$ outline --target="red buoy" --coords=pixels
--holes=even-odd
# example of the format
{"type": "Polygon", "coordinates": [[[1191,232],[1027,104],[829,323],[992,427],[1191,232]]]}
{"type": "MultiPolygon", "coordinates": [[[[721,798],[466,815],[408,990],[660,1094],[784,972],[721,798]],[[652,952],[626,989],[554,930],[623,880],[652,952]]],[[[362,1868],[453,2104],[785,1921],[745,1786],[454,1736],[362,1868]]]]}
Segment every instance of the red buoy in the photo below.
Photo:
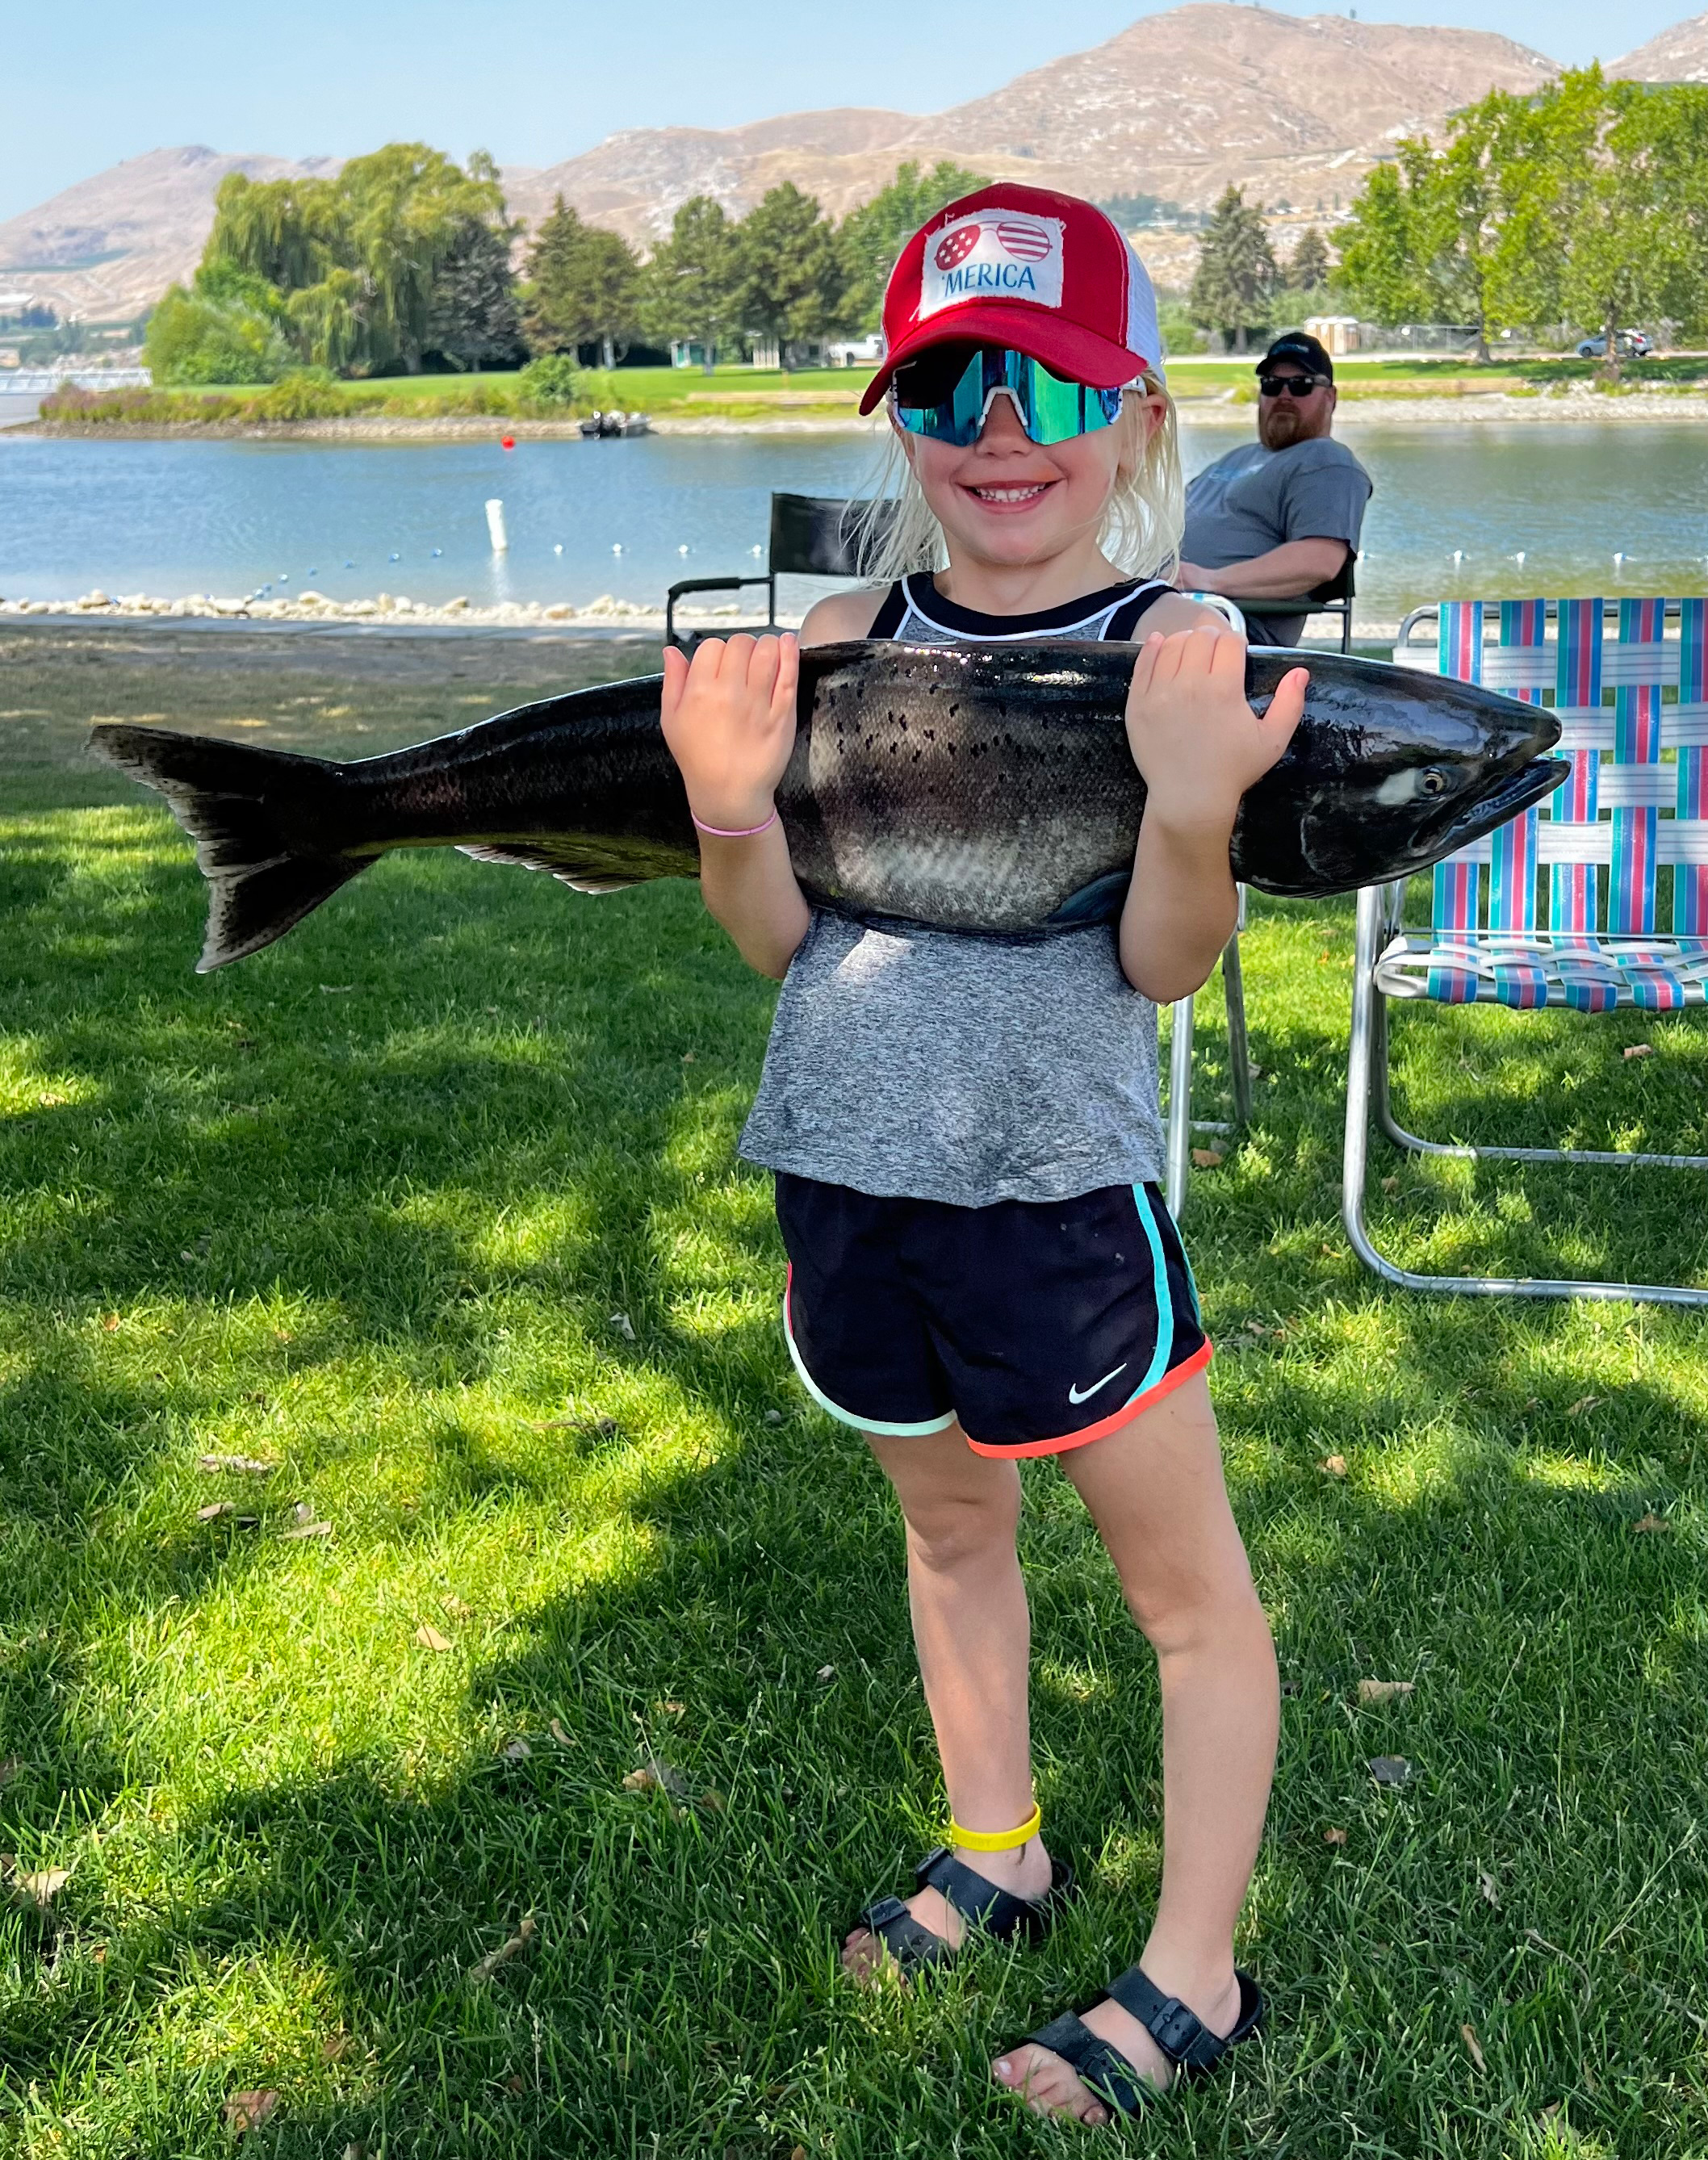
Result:
{"type": "Polygon", "coordinates": [[[513,436],[506,435],[501,439],[501,447],[507,451],[513,449],[515,446],[515,439],[513,436]]]}

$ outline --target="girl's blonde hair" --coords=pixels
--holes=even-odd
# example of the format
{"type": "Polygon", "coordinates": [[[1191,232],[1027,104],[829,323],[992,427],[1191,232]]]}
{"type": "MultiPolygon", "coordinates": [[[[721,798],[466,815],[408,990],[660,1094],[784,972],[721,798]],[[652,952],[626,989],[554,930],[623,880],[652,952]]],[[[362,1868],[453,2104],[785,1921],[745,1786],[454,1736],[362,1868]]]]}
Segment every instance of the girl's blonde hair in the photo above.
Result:
{"type": "MultiPolygon", "coordinates": [[[[1165,416],[1142,449],[1134,452],[1133,440],[1140,427],[1135,407],[1126,407],[1116,424],[1129,434],[1099,529],[1099,544],[1112,564],[1131,576],[1171,580],[1178,563],[1184,517],[1184,493],[1175,408],[1161,379],[1147,370],[1137,387],[1147,395],[1162,395],[1165,416]]],[[[871,498],[849,522],[849,539],[863,577],[888,584],[918,570],[937,571],[948,566],[944,534],[925,498],[900,437],[893,432],[871,498]]]]}

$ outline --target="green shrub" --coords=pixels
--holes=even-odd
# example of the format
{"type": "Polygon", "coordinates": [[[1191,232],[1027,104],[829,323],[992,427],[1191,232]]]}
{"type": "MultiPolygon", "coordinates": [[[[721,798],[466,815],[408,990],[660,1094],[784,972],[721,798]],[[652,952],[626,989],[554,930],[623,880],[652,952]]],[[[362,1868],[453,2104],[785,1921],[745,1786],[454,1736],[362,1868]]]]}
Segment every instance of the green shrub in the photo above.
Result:
{"type": "Polygon", "coordinates": [[[84,390],[68,383],[42,402],[39,416],[44,420],[78,427],[154,426],[209,423],[241,419],[248,415],[253,401],[247,398],[194,396],[152,389],[128,388],[104,392],[84,390]]]}
{"type": "Polygon", "coordinates": [[[418,396],[392,396],[382,400],[377,410],[410,418],[491,416],[498,417],[532,409],[532,402],[511,386],[478,383],[428,399],[418,396]]]}
{"type": "Polygon", "coordinates": [[[518,387],[527,402],[542,409],[568,408],[583,401],[585,384],[594,378],[578,366],[573,355],[561,352],[544,355],[530,361],[519,372],[518,387]]]}
{"type": "Polygon", "coordinates": [[[324,370],[299,369],[285,375],[257,397],[243,402],[252,417],[264,421],[291,421],[341,416],[356,409],[355,399],[324,370]]]}
{"type": "Polygon", "coordinates": [[[271,383],[288,370],[292,356],[275,321],[241,299],[215,300],[174,285],[151,313],[144,337],[143,356],[158,384],[271,383]]]}

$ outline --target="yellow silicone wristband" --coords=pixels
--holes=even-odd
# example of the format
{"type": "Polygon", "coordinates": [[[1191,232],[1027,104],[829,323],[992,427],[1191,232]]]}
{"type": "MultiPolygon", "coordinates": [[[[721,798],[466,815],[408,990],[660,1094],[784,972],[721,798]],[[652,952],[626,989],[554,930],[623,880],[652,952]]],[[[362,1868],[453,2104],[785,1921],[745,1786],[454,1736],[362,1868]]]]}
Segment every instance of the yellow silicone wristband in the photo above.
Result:
{"type": "Polygon", "coordinates": [[[1038,1833],[1041,1821],[1041,1808],[1036,1805],[1025,1822],[1012,1830],[994,1833],[969,1830],[952,1820],[950,1825],[950,1845],[986,1853],[1010,1850],[1024,1846],[1038,1833]]]}

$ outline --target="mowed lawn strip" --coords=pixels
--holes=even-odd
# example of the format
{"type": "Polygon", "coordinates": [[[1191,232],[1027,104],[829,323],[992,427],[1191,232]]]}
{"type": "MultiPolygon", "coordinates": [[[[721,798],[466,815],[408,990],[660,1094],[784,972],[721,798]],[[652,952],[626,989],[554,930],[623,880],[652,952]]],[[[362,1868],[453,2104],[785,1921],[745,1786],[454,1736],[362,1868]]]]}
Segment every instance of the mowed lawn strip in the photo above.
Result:
{"type": "MultiPolygon", "coordinates": [[[[594,900],[449,854],[387,860],[259,959],[198,979],[203,887],[171,820],[75,750],[90,716],[153,714],[288,745],[365,753],[655,656],[639,647],[86,631],[9,634],[0,658],[0,2154],[226,2156],[233,2146],[282,2155],[989,2156],[1085,2150],[989,2086],[986,2059],[1134,1955],[1155,1899],[1160,1739],[1151,1664],[1075,1498],[1048,1464],[1026,1466],[1040,1799],[1085,1893],[1041,1952],[977,1955],[932,1986],[861,1996],[838,1976],[835,1945],[864,1898],[899,1886],[945,1819],[907,1626],[898,1523],[859,1444],[802,1399],[776,1326],[781,1264],[766,1179],[734,1156],[772,1007],[682,885],[594,900]]],[[[1231,1483],[1287,1687],[1277,1795],[1240,1943],[1273,2000],[1273,2031],[1225,2077],[1104,2142],[1159,2155],[1690,2156],[1708,2153],[1705,1903],[1708,1325],[1656,1309],[1433,1301],[1388,1293],[1352,1261],[1337,1219],[1351,910],[1256,902],[1245,952],[1258,1083],[1254,1123],[1194,1184],[1186,1229],[1210,1327],[1231,1483]]],[[[1395,1021],[1401,1115],[1430,1134],[1708,1152],[1708,1029],[1700,1015],[1602,1020],[1425,1011],[1395,1021]]],[[[1697,1180],[1404,1162],[1372,1150],[1380,1233],[1409,1264],[1705,1280],[1708,1228],[1697,1180]]],[[[1226,1069],[1205,999],[1199,1084],[1208,1115],[1226,1069]]]]}

